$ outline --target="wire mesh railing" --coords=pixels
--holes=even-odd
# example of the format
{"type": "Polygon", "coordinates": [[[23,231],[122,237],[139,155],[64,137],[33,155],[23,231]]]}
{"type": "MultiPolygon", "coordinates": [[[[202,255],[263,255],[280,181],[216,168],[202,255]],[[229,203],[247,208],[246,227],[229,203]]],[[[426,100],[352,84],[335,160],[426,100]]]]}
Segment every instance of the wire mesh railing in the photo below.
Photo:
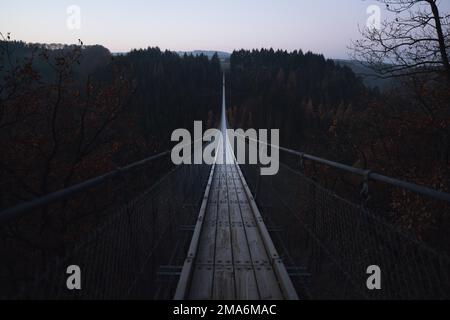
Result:
{"type": "Polygon", "coordinates": [[[191,226],[195,224],[199,207],[210,170],[209,165],[185,165],[173,167],[170,160],[170,152],[166,152],[70,188],[0,213],[0,299],[166,299],[172,297],[178,280],[179,271],[176,266],[182,265],[192,233],[191,226]],[[67,281],[69,276],[67,268],[73,265],[81,269],[81,290],[68,290],[67,281]]]}
{"type": "MultiPolygon", "coordinates": [[[[340,164],[336,168],[332,162],[286,149],[280,148],[280,170],[276,176],[261,176],[259,165],[241,164],[242,170],[267,224],[275,244],[281,255],[300,296],[312,299],[450,299],[450,260],[446,252],[435,249],[389,219],[397,214],[394,207],[375,204],[380,198],[373,194],[381,190],[385,195],[395,189],[401,189],[404,194],[412,193],[417,196],[416,189],[421,187],[411,184],[405,184],[412,188],[404,189],[405,183],[397,184],[388,184],[396,179],[367,180],[368,174],[362,174],[353,185],[353,198],[343,184],[333,184],[335,188],[324,187],[317,170],[317,166],[326,166],[342,171],[347,175],[369,172],[345,166],[340,164]],[[370,276],[367,272],[368,266],[377,265],[381,271],[381,290],[368,290],[367,281],[370,276]],[[382,188],[376,183],[384,183],[382,188]],[[368,182],[371,188],[369,193],[368,182]]],[[[443,197],[449,196],[444,193],[436,192],[440,196],[435,198],[429,188],[422,188],[419,197],[428,197],[431,204],[428,209],[450,213],[450,207],[443,197]]]]}
{"type": "MultiPolygon", "coordinates": [[[[171,299],[178,281],[211,167],[207,165],[185,165],[174,168],[170,163],[169,151],[73,187],[1,212],[0,217],[0,299],[171,299]],[[69,290],[66,284],[68,277],[67,268],[72,265],[80,266],[82,290],[69,290]]],[[[274,176],[261,176],[259,165],[240,165],[263,215],[274,242],[301,297],[315,299],[450,299],[450,261],[447,255],[418,239],[395,223],[396,208],[382,203],[394,189],[401,189],[407,199],[419,187],[421,196],[430,198],[426,208],[445,213],[450,211],[443,192],[435,200],[433,190],[403,183],[389,183],[398,181],[372,173],[338,164],[335,169],[358,176],[353,192],[336,183],[324,186],[317,172],[316,165],[333,167],[335,163],[281,148],[280,172],[274,176]],[[368,290],[366,283],[368,277],[367,266],[378,265],[382,272],[382,290],[368,290]],[[386,184],[381,187],[375,183],[386,184]]]]}

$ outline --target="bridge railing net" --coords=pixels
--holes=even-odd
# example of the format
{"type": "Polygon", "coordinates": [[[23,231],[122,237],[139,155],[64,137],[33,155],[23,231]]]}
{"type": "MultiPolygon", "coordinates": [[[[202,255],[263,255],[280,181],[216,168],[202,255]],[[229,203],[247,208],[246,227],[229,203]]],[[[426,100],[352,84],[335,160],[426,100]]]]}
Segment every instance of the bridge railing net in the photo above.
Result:
{"type": "MultiPolygon", "coordinates": [[[[360,201],[360,189],[356,188],[353,195],[341,196],[339,190],[326,188],[314,175],[316,168],[301,166],[299,157],[281,153],[280,172],[274,176],[262,176],[258,165],[241,165],[242,170],[260,209],[278,250],[282,257],[301,298],[314,299],[450,299],[450,261],[446,253],[433,249],[388,219],[396,214],[395,210],[381,209],[376,206],[370,207],[370,201],[360,201]],[[366,270],[373,265],[379,266],[381,270],[381,290],[369,290],[367,284],[370,275],[366,270]]],[[[450,212],[448,204],[438,204],[438,208],[450,212]]]]}
{"type": "Polygon", "coordinates": [[[209,165],[185,165],[174,168],[170,163],[170,154],[156,161],[122,172],[116,177],[65,199],[38,208],[0,225],[0,299],[7,299],[160,299],[172,298],[180,272],[176,267],[182,264],[192,235],[190,226],[195,223],[210,169],[209,165]],[[81,290],[67,290],[67,268],[72,265],[79,266],[81,271],[81,290]]]}

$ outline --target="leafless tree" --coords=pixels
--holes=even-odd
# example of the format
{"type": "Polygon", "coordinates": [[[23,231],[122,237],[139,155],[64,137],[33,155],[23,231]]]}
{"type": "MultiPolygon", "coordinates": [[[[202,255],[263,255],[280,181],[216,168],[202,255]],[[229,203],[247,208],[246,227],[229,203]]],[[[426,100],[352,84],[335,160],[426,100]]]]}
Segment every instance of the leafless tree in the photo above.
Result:
{"type": "Polygon", "coordinates": [[[399,77],[423,74],[444,76],[450,82],[450,66],[449,59],[450,37],[450,16],[448,12],[444,13],[442,4],[444,0],[376,0],[386,6],[387,11],[391,13],[393,17],[382,21],[380,28],[365,27],[361,30],[362,39],[353,42],[351,46],[352,52],[355,59],[363,62],[373,69],[383,78],[399,77]]]}

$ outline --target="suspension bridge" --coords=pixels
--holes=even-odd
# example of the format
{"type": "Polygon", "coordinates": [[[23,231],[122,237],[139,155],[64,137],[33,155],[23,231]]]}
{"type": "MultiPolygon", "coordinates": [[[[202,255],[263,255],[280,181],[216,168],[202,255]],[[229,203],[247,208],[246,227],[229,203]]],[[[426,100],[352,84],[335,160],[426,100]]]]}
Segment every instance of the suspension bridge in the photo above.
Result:
{"type": "Polygon", "coordinates": [[[227,133],[225,90],[225,78],[224,78],[221,128],[222,140],[219,144],[217,156],[222,158],[221,164],[216,163],[212,167],[200,213],[188,254],[180,279],[175,298],[179,300],[188,299],[204,300],[211,299],[221,300],[298,299],[297,294],[281,259],[271,239],[264,222],[243,175],[236,161],[227,133]]]}
{"type": "Polygon", "coordinates": [[[423,197],[448,213],[450,198],[449,194],[281,147],[280,170],[276,176],[260,176],[258,165],[238,164],[227,136],[225,85],[224,80],[221,128],[223,138],[216,156],[225,160],[214,164],[172,166],[170,160],[170,150],[71,187],[0,212],[0,299],[167,299],[186,300],[209,299],[221,300],[342,299],[450,299],[450,260],[445,252],[434,249],[383,218],[383,212],[368,206],[369,186],[383,185],[382,190],[400,189],[406,194],[423,197]],[[324,166],[361,180],[362,192],[352,199],[344,198],[309,175],[308,167],[324,166]],[[382,289],[370,291],[366,285],[367,267],[378,264],[382,271],[382,289]],[[67,289],[67,268],[72,265],[80,266],[82,290],[67,289]]]}

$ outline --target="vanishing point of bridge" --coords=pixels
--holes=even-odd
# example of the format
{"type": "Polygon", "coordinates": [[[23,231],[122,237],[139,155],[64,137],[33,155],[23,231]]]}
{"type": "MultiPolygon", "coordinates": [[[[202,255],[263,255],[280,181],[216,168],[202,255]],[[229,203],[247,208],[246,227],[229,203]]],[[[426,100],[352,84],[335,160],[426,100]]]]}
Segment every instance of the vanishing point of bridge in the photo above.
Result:
{"type": "MultiPolygon", "coordinates": [[[[296,151],[280,147],[280,170],[276,176],[261,176],[259,165],[236,164],[228,136],[224,134],[217,156],[225,160],[211,164],[173,166],[169,150],[73,186],[0,211],[0,299],[244,299],[450,299],[450,260],[446,252],[432,248],[395,224],[396,211],[389,204],[393,195],[404,197],[405,202],[418,201],[423,204],[424,211],[450,213],[450,195],[442,192],[296,151]],[[378,265],[382,272],[382,290],[367,290],[368,266],[378,265]],[[81,271],[81,289],[70,288],[70,273],[74,266],[81,271]],[[317,167],[324,167],[335,182],[326,186],[317,173],[317,167]]],[[[227,126],[225,111],[225,87],[224,83],[221,128],[223,134],[227,126]]]]}

